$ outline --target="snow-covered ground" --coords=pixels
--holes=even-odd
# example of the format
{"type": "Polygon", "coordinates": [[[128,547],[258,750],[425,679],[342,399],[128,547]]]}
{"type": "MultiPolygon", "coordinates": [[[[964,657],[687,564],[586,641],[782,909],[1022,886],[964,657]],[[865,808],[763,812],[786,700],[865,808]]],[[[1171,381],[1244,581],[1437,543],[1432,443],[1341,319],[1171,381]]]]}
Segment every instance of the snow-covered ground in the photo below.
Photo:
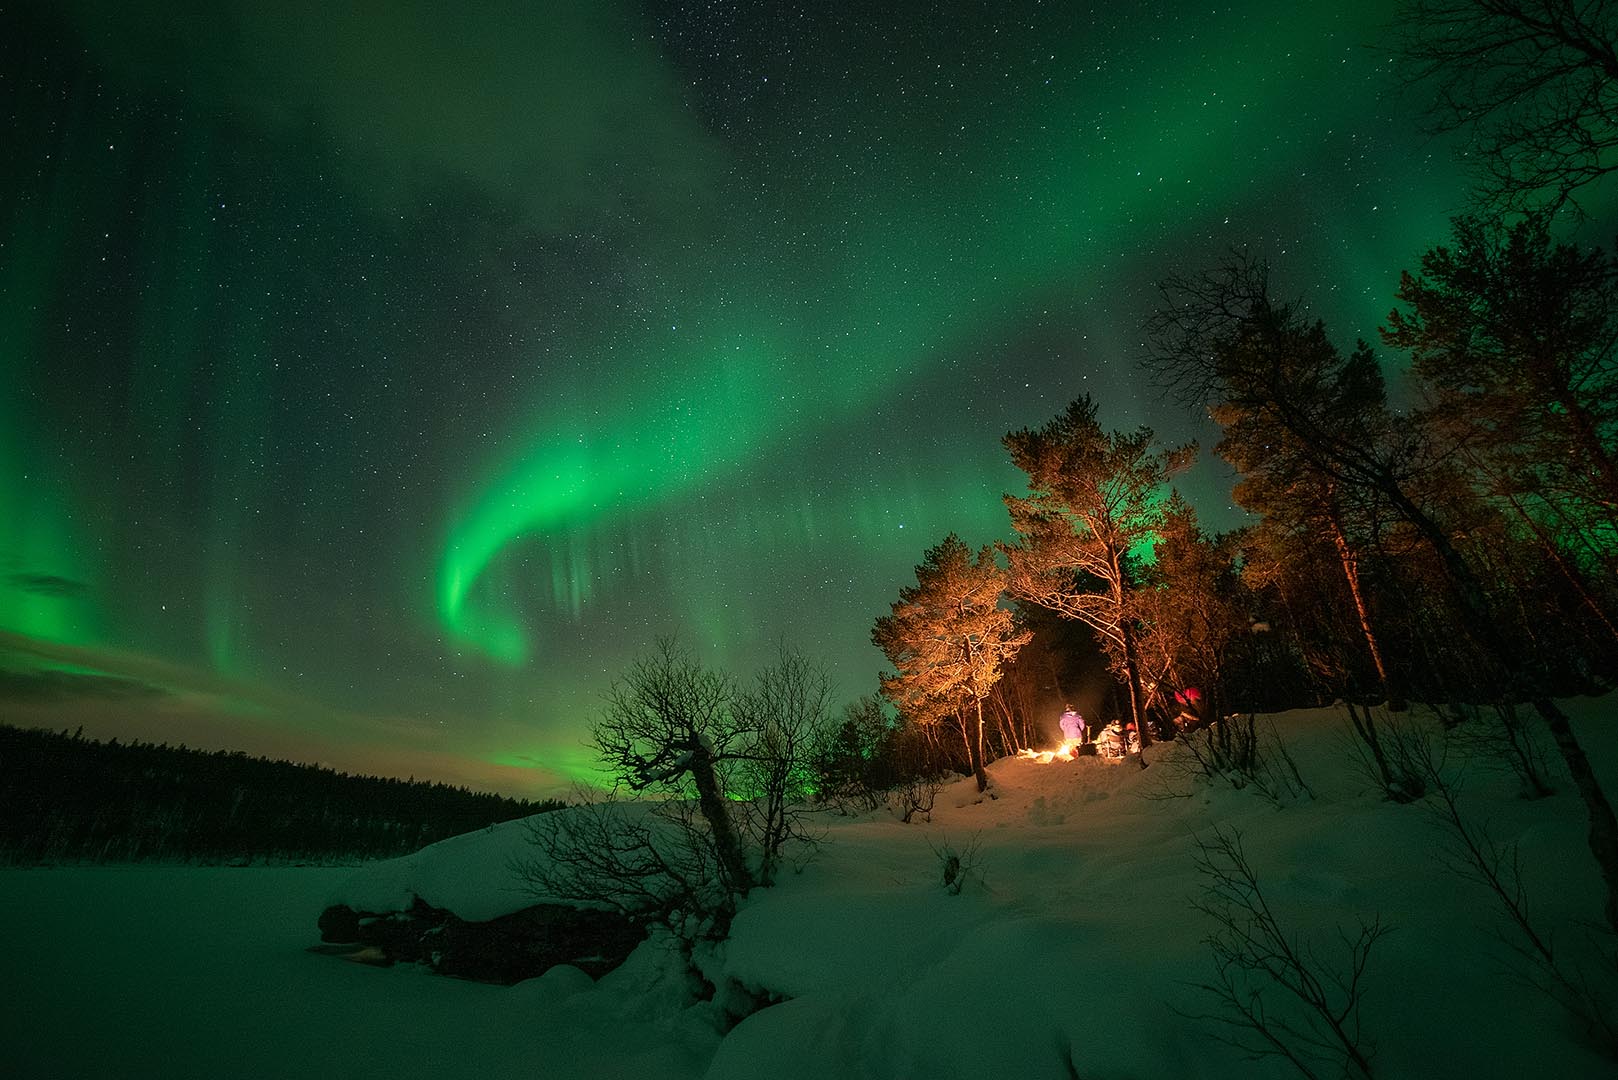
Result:
{"type": "MultiPolygon", "coordinates": [[[[1363,1017],[1378,1077],[1612,1077],[1615,1066],[1586,1048],[1565,1013],[1522,983],[1491,898],[1448,867],[1444,833],[1421,808],[1382,801],[1353,767],[1341,712],[1285,713],[1276,723],[1316,796],[1278,808],[1253,793],[1180,782],[1159,748],[1149,769],[1088,758],[1050,764],[1010,759],[991,766],[994,799],[979,800],[969,781],[944,790],[930,821],[904,825],[885,813],[824,819],[828,843],[809,866],[749,900],[712,967],[740,985],[787,999],[719,1035],[713,1003],[696,1003],[655,940],[597,984],[570,968],[507,989],[429,976],[411,968],[374,969],[311,953],[318,911],[333,899],[372,909],[407,902],[411,893],[476,920],[530,903],[505,866],[523,842],[518,822],[447,841],[417,855],[354,869],[91,868],[0,872],[1,980],[8,1000],[0,1015],[6,1074],[22,1077],[707,1077],[717,1080],[814,1077],[1225,1078],[1293,1075],[1276,1061],[1254,1064],[1212,1038],[1208,1023],[1188,1018],[1213,1006],[1192,984],[1209,978],[1208,918],[1193,909],[1195,837],[1218,825],[1235,827],[1284,927],[1328,957],[1340,954],[1337,930],[1376,916],[1394,928],[1370,957],[1363,1017]],[[948,847],[976,864],[959,896],[943,890],[940,853],[948,847]]],[[[1462,806],[1498,840],[1519,842],[1533,910],[1569,957],[1588,953],[1601,890],[1584,842],[1584,811],[1559,771],[1559,794],[1535,803],[1518,798],[1510,778],[1471,768],[1462,806]]],[[[1609,791],[1618,791],[1615,698],[1568,703],[1609,791]]]]}

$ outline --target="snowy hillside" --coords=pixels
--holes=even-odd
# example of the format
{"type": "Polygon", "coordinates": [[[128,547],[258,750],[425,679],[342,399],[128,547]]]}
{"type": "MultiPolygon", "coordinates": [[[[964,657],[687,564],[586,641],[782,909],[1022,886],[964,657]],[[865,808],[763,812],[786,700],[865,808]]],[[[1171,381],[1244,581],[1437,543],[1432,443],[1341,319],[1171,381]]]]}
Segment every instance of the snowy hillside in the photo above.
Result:
{"type": "MultiPolygon", "coordinates": [[[[1357,771],[1341,712],[1317,709],[1277,717],[1279,730],[1313,794],[1279,807],[1252,792],[1195,781],[1175,766],[1176,747],[1153,748],[1151,769],[1090,758],[1052,764],[1009,758],[991,766],[992,798],[980,798],[968,779],[942,791],[930,822],[903,825],[887,813],[825,820],[828,843],[806,870],[749,899],[707,974],[779,1003],[753,1015],[725,1036],[706,1075],[714,1078],[859,1076],[1184,1077],[1291,1075],[1282,1062],[1254,1065],[1210,1036],[1217,1028],[1189,1017],[1213,1011],[1215,1002],[1193,986],[1213,973],[1204,940],[1214,925],[1190,903],[1206,884],[1194,868],[1198,839],[1218,824],[1240,830],[1247,855],[1284,930],[1316,948],[1329,967],[1348,952],[1337,934],[1377,918],[1392,928],[1370,955],[1362,1019],[1378,1076],[1607,1076],[1612,1065],[1584,1048],[1564,1012],[1520,984],[1492,897],[1451,869],[1446,833],[1422,806],[1387,803],[1357,771]],[[942,857],[953,850],[972,868],[958,896],[942,887],[942,857]]],[[[1546,801],[1522,801],[1510,776],[1471,767],[1465,773],[1462,808],[1501,841],[1520,842],[1533,912],[1570,952],[1587,948],[1582,923],[1599,915],[1597,874],[1584,846],[1582,806],[1567,790],[1546,801]]],[[[505,868],[521,829],[506,826],[361,871],[339,894],[357,907],[410,895],[483,919],[528,902],[505,868]]],[[[666,967],[667,944],[654,940],[592,993],[605,1000],[646,989],[635,981],[666,967]]],[[[1615,789],[1608,700],[1573,702],[1574,717],[1615,789]]],[[[684,1008],[676,995],[658,1001],[663,1022],[697,1030],[713,1022],[713,1002],[684,1008]]]]}
{"type": "MultiPolygon", "coordinates": [[[[1153,748],[1150,769],[1086,758],[1065,764],[1006,759],[991,767],[993,798],[979,801],[969,780],[943,790],[931,821],[903,825],[887,813],[824,818],[828,842],[810,865],[749,899],[706,971],[721,992],[706,1002],[665,939],[654,938],[598,983],[566,966],[509,988],[429,976],[410,965],[379,969],[311,953],[322,903],[339,899],[369,911],[421,898],[478,920],[531,903],[506,866],[524,847],[520,824],[501,825],[354,871],[289,868],[75,868],[0,873],[0,916],[13,931],[5,977],[16,1007],[0,1011],[0,1036],[23,1077],[314,1077],[770,1078],[1239,1078],[1296,1075],[1281,1061],[1251,1062],[1215,1038],[1214,1002],[1192,985],[1210,979],[1209,918],[1191,906],[1205,884],[1195,869],[1196,837],[1235,827],[1282,926],[1331,965],[1346,952],[1336,932],[1378,917],[1393,930],[1375,946],[1366,969],[1362,1020],[1376,1077],[1611,1077],[1614,1066],[1587,1047],[1566,1013],[1524,983],[1492,898],[1450,869],[1444,832],[1421,805],[1396,806],[1378,797],[1352,764],[1342,713],[1316,709],[1275,718],[1314,796],[1278,807],[1251,792],[1194,785],[1173,769],[1173,748],[1153,748]],[[973,866],[958,896],[942,887],[940,854],[951,849],[973,866]],[[776,1002],[725,1031],[720,1011],[748,994],[776,1002]]],[[[1523,801],[1510,777],[1469,769],[1462,808],[1501,841],[1519,841],[1532,911],[1569,959],[1591,956],[1600,890],[1584,841],[1583,809],[1564,781],[1550,800],[1523,801]]],[[[1618,789],[1609,699],[1568,703],[1610,790],[1618,789]]],[[[1265,999],[1282,1016],[1284,998],[1265,999]]]]}

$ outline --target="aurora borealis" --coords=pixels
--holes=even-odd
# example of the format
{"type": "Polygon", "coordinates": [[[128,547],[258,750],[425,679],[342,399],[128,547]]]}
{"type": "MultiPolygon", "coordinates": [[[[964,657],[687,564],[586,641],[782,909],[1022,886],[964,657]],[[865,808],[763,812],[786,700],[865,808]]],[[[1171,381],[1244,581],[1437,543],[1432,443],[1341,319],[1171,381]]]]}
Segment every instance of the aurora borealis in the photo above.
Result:
{"type": "MultiPolygon", "coordinates": [[[[1161,401],[1133,364],[1154,281],[1246,244],[1317,299],[1340,337],[1372,336],[1398,278],[1464,200],[1448,151],[1419,134],[1414,102],[1376,42],[1392,12],[1259,2],[1228,9],[1022,4],[549,4],[29,3],[0,10],[0,86],[9,162],[0,175],[0,711],[19,722],[226,747],[542,794],[587,771],[582,731],[612,677],[660,635],[674,635],[714,663],[744,675],[784,639],[827,665],[845,698],[872,691],[881,659],[867,635],[925,550],[952,529],[975,546],[1007,532],[999,495],[1018,481],[998,442],[1091,391],[1110,426],[1150,423],[1171,441],[1208,433],[1161,401]]],[[[1216,520],[1226,501],[1219,469],[1204,465],[1188,487],[1216,520]]]]}

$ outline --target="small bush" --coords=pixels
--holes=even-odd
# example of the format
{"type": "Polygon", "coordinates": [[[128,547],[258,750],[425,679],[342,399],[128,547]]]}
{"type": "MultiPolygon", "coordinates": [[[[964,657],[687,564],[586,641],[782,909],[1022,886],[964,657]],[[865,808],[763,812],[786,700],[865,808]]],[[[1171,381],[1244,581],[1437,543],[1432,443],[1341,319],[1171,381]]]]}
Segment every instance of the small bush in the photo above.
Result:
{"type": "Polygon", "coordinates": [[[975,837],[962,851],[956,851],[946,838],[932,849],[940,864],[941,882],[945,892],[950,895],[959,895],[968,877],[976,875],[980,860],[980,837],[975,837]]]}
{"type": "Polygon", "coordinates": [[[1338,932],[1347,955],[1339,962],[1326,962],[1314,948],[1286,931],[1264,895],[1236,830],[1215,829],[1210,840],[1199,839],[1196,868],[1204,879],[1203,892],[1192,905],[1212,919],[1217,927],[1206,940],[1215,963],[1214,981],[1197,985],[1219,1005],[1217,1013],[1191,1017],[1216,1024],[1216,1038],[1256,1058],[1280,1057],[1310,1080],[1342,1075],[1370,1080],[1373,1050],[1360,1025],[1360,1009],[1365,991],[1365,975],[1373,947],[1389,930],[1376,918],[1361,925],[1356,935],[1338,932]]]}
{"type": "Polygon", "coordinates": [[[1184,732],[1178,741],[1183,750],[1165,761],[1167,775],[1177,779],[1188,775],[1197,781],[1225,784],[1239,790],[1254,790],[1278,807],[1313,794],[1301,776],[1294,760],[1273,727],[1261,728],[1254,713],[1232,715],[1200,728],[1184,732]]]}

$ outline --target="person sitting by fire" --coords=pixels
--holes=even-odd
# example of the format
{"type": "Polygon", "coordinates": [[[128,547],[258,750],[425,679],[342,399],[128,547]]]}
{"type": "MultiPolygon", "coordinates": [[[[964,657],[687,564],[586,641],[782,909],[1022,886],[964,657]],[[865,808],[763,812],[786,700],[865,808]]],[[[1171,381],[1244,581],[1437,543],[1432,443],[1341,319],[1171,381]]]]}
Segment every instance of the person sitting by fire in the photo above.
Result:
{"type": "Polygon", "coordinates": [[[1135,723],[1131,721],[1115,720],[1100,730],[1096,736],[1095,745],[1098,756],[1111,759],[1121,759],[1130,754],[1139,753],[1139,737],[1135,723]]]}
{"type": "Polygon", "coordinates": [[[1180,710],[1175,719],[1176,726],[1182,730],[1191,730],[1201,727],[1205,721],[1203,713],[1203,694],[1197,687],[1188,687],[1175,692],[1173,697],[1180,710]]]}

